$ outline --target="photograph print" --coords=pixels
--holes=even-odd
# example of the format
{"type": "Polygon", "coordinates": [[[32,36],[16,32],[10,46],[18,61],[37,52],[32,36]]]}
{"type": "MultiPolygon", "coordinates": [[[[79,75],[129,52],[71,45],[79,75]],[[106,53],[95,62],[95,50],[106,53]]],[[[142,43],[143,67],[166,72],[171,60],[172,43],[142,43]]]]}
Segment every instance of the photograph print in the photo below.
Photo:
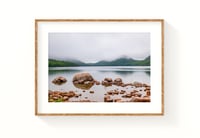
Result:
{"type": "Polygon", "coordinates": [[[164,19],[36,19],[35,22],[35,115],[42,116],[91,116],[89,115],[99,116],[103,115],[107,116],[121,115],[125,116],[130,115],[164,115],[164,19]]]}
{"type": "Polygon", "coordinates": [[[48,102],[52,103],[63,102],[61,103],[76,102],[113,102],[122,103],[129,102],[136,103],[140,102],[151,103],[151,85],[150,81],[151,75],[151,32],[49,32],[48,37],[48,102]]]}

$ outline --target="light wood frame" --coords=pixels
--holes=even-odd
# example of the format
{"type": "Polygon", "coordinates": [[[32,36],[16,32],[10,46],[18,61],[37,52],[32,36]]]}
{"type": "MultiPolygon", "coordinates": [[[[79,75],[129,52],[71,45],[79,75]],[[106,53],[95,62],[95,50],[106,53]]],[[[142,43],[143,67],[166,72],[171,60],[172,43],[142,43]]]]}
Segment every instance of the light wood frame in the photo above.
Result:
{"type": "Polygon", "coordinates": [[[35,61],[35,84],[35,115],[38,116],[160,116],[164,115],[164,19],[35,19],[35,61]],[[161,106],[161,113],[39,113],[38,110],[38,23],[41,22],[160,22],[161,24],[161,39],[162,37],[161,43],[162,49],[161,47],[162,60],[161,58],[162,63],[161,70],[162,75],[161,73],[162,78],[161,83],[161,101],[162,99],[161,106]]]}

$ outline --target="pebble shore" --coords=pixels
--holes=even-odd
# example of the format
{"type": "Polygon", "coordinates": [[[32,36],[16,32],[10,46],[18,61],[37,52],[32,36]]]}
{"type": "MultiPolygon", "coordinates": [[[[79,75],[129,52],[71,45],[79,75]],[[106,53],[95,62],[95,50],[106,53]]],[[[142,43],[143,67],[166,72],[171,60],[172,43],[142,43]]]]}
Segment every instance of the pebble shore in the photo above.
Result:
{"type": "MultiPolygon", "coordinates": [[[[152,100],[150,99],[151,93],[151,89],[150,85],[143,83],[138,82],[130,83],[124,83],[123,84],[122,79],[118,78],[113,81],[109,78],[105,78],[102,82],[98,81],[94,81],[93,80],[92,85],[97,85],[100,87],[104,86],[105,87],[110,87],[113,85],[123,88],[129,87],[129,90],[131,87],[131,91],[129,91],[117,89],[110,90],[105,93],[104,92],[104,97],[103,101],[106,102],[149,102],[152,100]],[[118,95],[122,98],[115,98],[114,99],[115,95],[118,95]],[[142,91],[143,89],[143,93],[142,91]]],[[[58,91],[53,91],[49,90],[48,99],[49,102],[97,102],[90,99],[87,98],[89,97],[84,97],[84,99],[78,100],[69,100],[73,98],[78,98],[82,97],[82,94],[78,93],[75,91],[68,91],[64,92],[58,91]]],[[[86,92],[93,94],[96,92],[91,90],[87,89],[89,90],[82,90],[83,93],[86,92]]],[[[87,83],[89,84],[82,84],[83,86],[81,87],[84,87],[84,85],[90,85],[91,87],[91,83],[87,83]]],[[[86,86],[85,86],[86,88],[88,87],[86,86]]]]}

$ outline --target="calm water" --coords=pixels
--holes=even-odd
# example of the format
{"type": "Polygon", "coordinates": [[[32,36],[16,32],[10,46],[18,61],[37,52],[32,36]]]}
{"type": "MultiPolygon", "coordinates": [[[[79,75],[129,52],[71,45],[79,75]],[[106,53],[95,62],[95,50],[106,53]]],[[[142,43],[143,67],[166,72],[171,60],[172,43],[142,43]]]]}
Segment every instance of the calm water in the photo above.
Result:
{"type": "MultiPolygon", "coordinates": [[[[81,97],[77,98],[71,98],[70,100],[76,101],[81,100],[88,99],[92,101],[104,102],[104,95],[107,91],[117,89],[122,90],[126,90],[127,92],[131,91],[132,87],[130,86],[124,87],[114,86],[114,85],[107,87],[105,87],[101,85],[93,85],[88,91],[87,89],[84,93],[81,89],[75,87],[72,82],[72,81],[74,74],[82,72],[87,72],[91,74],[95,80],[102,82],[101,81],[106,77],[112,78],[113,80],[116,78],[120,78],[122,79],[124,83],[132,83],[135,81],[148,84],[150,85],[150,67],[143,67],[136,66],[138,67],[120,66],[104,66],[106,67],[100,66],[102,67],[50,67],[49,70],[49,90],[56,91],[54,90],[66,92],[67,91],[74,91],[77,93],[81,93],[82,95],[81,97]],[[60,85],[56,85],[52,83],[52,80],[57,77],[60,77],[58,76],[62,76],[67,79],[67,83],[60,85]],[[91,90],[96,92],[92,94],[88,92],[91,91],[91,90]]],[[[120,95],[116,95],[112,98],[121,98],[121,96],[120,95]]],[[[133,88],[137,90],[141,89],[140,90],[142,94],[143,90],[144,89],[138,88],[133,88]]],[[[126,98],[126,100],[130,100],[128,99],[126,98]]]]}

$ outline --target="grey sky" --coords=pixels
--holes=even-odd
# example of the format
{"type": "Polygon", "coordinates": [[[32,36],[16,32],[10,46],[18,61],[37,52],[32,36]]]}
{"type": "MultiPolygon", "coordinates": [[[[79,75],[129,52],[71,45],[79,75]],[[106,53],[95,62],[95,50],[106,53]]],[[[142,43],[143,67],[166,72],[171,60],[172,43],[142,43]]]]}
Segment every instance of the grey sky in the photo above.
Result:
{"type": "Polygon", "coordinates": [[[150,33],[49,33],[49,58],[64,59],[74,59],[89,63],[96,62],[102,60],[111,60],[124,56],[129,57],[135,59],[143,59],[150,55],[150,33]]]}

